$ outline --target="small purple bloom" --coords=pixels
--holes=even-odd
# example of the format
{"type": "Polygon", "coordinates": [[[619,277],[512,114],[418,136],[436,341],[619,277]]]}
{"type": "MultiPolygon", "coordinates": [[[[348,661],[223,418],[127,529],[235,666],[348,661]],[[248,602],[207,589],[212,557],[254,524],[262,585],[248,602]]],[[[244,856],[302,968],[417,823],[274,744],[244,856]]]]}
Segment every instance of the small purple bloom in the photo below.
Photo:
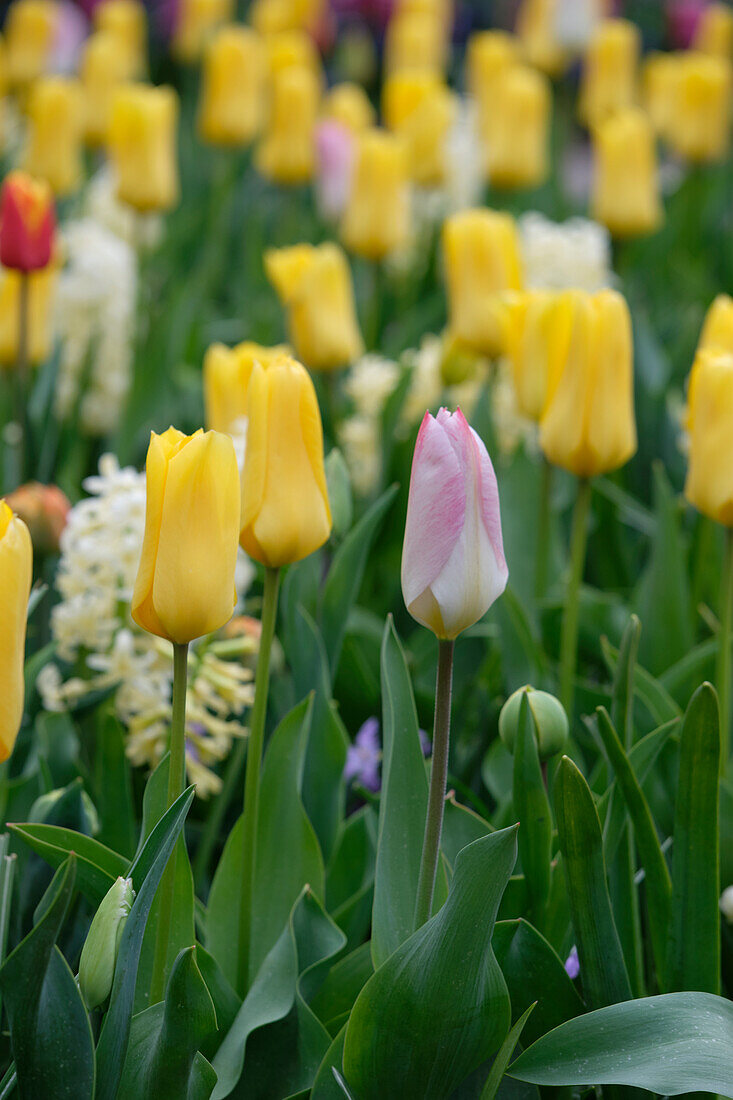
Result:
{"type": "Polygon", "coordinates": [[[381,751],[379,734],[381,725],[376,717],[370,717],[362,726],[357,733],[353,744],[348,749],[343,775],[344,779],[348,784],[356,782],[366,789],[375,792],[379,791],[381,785],[380,774],[381,751]]]}
{"type": "Polygon", "coordinates": [[[569,955],[565,962],[564,967],[569,977],[574,980],[578,977],[580,970],[579,958],[576,946],[574,944],[569,955]]]}
{"type": "Polygon", "coordinates": [[[427,734],[424,730],[420,729],[419,732],[419,738],[422,751],[424,757],[429,757],[432,752],[432,746],[431,741],[427,734]]]}

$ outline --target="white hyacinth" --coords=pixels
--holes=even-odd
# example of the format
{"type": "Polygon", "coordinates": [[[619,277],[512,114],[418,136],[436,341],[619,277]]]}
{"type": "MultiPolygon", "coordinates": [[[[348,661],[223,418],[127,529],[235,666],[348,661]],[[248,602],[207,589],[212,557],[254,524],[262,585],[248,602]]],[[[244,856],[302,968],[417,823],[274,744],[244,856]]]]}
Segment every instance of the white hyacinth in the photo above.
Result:
{"type": "Polygon", "coordinates": [[[537,212],[532,211],[520,216],[519,224],[525,283],[528,288],[564,289],[569,288],[583,289],[591,292],[613,285],[614,277],[611,265],[611,241],[607,230],[596,222],[578,216],[561,223],[554,222],[537,212]]]}

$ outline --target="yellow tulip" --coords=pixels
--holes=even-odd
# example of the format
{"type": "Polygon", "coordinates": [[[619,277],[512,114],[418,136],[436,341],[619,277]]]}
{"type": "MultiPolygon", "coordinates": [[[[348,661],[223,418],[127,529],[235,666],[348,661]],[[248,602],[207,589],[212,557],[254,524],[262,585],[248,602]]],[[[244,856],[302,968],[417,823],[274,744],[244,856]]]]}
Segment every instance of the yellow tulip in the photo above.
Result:
{"type": "Polygon", "coordinates": [[[389,74],[400,72],[429,70],[442,74],[446,63],[447,46],[445,28],[440,17],[429,11],[406,11],[402,14],[398,9],[389,21],[386,32],[384,54],[385,72],[389,74]]]}
{"type": "Polygon", "coordinates": [[[726,294],[720,294],[713,301],[706,315],[697,348],[698,352],[705,350],[719,350],[733,354],[733,298],[726,294]]]}
{"type": "Polygon", "coordinates": [[[624,298],[616,291],[604,290],[594,294],[569,290],[565,295],[571,315],[567,353],[562,362],[556,365],[548,379],[547,399],[540,423],[540,446],[550,462],[584,478],[611,471],[624,464],[635,453],[637,445],[633,403],[633,351],[630,315],[624,298]]]}
{"type": "Polygon", "coordinates": [[[674,122],[674,90],[679,64],[679,55],[657,52],[648,55],[642,69],[642,95],[643,105],[657,134],[666,139],[674,122]]]}
{"type": "Polygon", "coordinates": [[[60,10],[54,0],[14,0],[8,10],[5,28],[8,80],[11,87],[23,89],[45,72],[55,38],[60,10]]]}
{"type": "Polygon", "coordinates": [[[557,17],[558,0],[523,0],[517,16],[516,30],[522,54],[526,62],[550,76],[559,76],[566,67],[567,58],[566,53],[557,38],[555,21],[557,17]]]}
{"type": "Polygon", "coordinates": [[[283,31],[300,30],[316,30],[325,12],[325,0],[253,0],[248,12],[248,19],[255,30],[264,35],[276,34],[283,31]]]}
{"type": "Polygon", "coordinates": [[[733,526],[733,457],[730,452],[733,439],[733,354],[719,349],[698,351],[691,374],[688,394],[689,462],[684,496],[702,513],[727,526],[733,526]]]}
{"type": "Polygon", "coordinates": [[[504,297],[507,291],[521,290],[521,272],[518,233],[511,215],[486,209],[476,209],[453,214],[444,222],[442,239],[448,304],[449,328],[452,336],[475,351],[491,356],[499,354],[503,346],[504,297]]]}
{"type": "Polygon", "coordinates": [[[655,140],[652,125],[649,119],[639,108],[629,108],[614,115],[600,123],[593,134],[595,165],[591,203],[593,217],[606,226],[614,237],[636,237],[656,231],[664,217],[660,196],[655,140]]]}
{"type": "Polygon", "coordinates": [[[410,205],[407,150],[402,139],[379,128],[374,128],[359,135],[356,141],[355,166],[349,195],[341,226],[342,239],[350,251],[371,260],[380,260],[406,243],[410,232],[410,205]]]}
{"type": "Polygon", "coordinates": [[[289,350],[285,345],[266,347],[250,342],[244,342],[232,348],[216,342],[207,349],[204,359],[203,369],[205,420],[207,428],[230,434],[237,422],[246,418],[248,386],[254,363],[258,362],[266,367],[275,359],[288,354],[289,350]]]}
{"type": "Polygon", "coordinates": [[[256,151],[255,164],[262,175],[275,182],[285,185],[304,184],[312,178],[315,165],[315,129],[319,110],[320,83],[309,68],[294,66],[279,71],[274,75],[269,113],[264,133],[256,151]]]}
{"type": "Polygon", "coordinates": [[[217,29],[234,18],[235,13],[233,0],[179,0],[177,19],[173,36],[171,49],[176,58],[185,63],[193,63],[200,59],[207,43],[217,29]]]}
{"type": "Polygon", "coordinates": [[[693,49],[733,62],[733,10],[725,3],[712,3],[702,11],[693,42],[693,49]]]}
{"type": "Polygon", "coordinates": [[[447,165],[447,139],[456,114],[456,103],[454,95],[440,78],[433,73],[408,72],[396,73],[386,79],[383,91],[383,113],[386,126],[404,140],[407,150],[411,178],[417,183],[427,187],[440,185],[444,181],[447,165]]]}
{"type": "Polygon", "coordinates": [[[366,93],[360,85],[349,82],[343,82],[332,87],[325,98],[322,111],[322,117],[327,120],[337,122],[353,134],[361,133],[375,124],[375,111],[366,93]]]}
{"type": "Polygon", "coordinates": [[[206,47],[204,55],[198,125],[202,138],[209,143],[228,146],[247,146],[254,138],[262,126],[265,103],[266,75],[266,55],[263,41],[252,29],[232,24],[217,31],[206,47]]]}
{"type": "Polygon", "coordinates": [[[3,704],[0,708],[0,762],[6,761],[12,753],[23,716],[24,702],[24,669],[27,610],[32,578],[32,543],[27,527],[12,511],[5,501],[0,500],[0,696],[3,704]]]}
{"type": "MultiPolygon", "coordinates": [[[[35,366],[46,361],[51,353],[53,326],[53,300],[57,279],[57,265],[52,263],[46,268],[31,272],[27,276],[29,283],[28,318],[28,359],[30,364],[35,366]]],[[[18,358],[18,331],[20,280],[23,276],[17,271],[0,268],[0,366],[14,368],[18,358]]]]}
{"type": "Polygon", "coordinates": [[[212,431],[187,436],[171,427],[161,435],[152,432],[146,463],[147,500],[145,529],[141,556],[130,609],[135,622],[149,632],[181,645],[221,628],[230,618],[236,601],[234,582],[240,511],[240,482],[233,442],[227,435],[212,431]]]}
{"type": "Polygon", "coordinates": [[[82,156],[83,100],[81,85],[77,79],[50,75],[35,82],[30,92],[28,107],[29,132],[24,167],[31,175],[47,181],[56,196],[64,197],[74,192],[80,186],[83,170],[82,156]]]}
{"type": "Polygon", "coordinates": [[[317,49],[311,37],[303,31],[295,29],[267,36],[265,40],[269,78],[273,82],[281,71],[290,68],[305,68],[310,70],[321,85],[322,79],[322,68],[317,49]]]}
{"type": "Polygon", "coordinates": [[[113,36],[117,42],[121,58],[121,64],[125,79],[138,79],[143,77],[147,70],[147,19],[145,5],[138,0],[102,0],[94,8],[93,23],[96,30],[107,32],[113,36]]]}
{"type": "Polygon", "coordinates": [[[329,537],[332,525],[324,466],[322,426],[316,394],[308,372],[296,361],[285,356],[274,361],[266,369],[256,363],[250,379],[248,402],[248,430],[242,482],[242,508],[240,544],[251,557],[269,567],[277,567],[300,560],[318,549],[329,537]]]}
{"type": "Polygon", "coordinates": [[[265,270],[287,312],[289,335],[298,357],[311,369],[328,371],[352,363],[364,350],[356,314],[351,273],[344,251],[335,243],[327,242],[317,246],[303,244],[287,248],[271,250],[265,253],[265,270]]]}
{"type": "Polygon", "coordinates": [[[494,81],[501,71],[519,61],[519,45],[517,39],[506,32],[497,30],[475,32],[468,40],[466,54],[466,66],[468,90],[478,105],[481,112],[484,104],[490,109],[494,81]]]}
{"type": "Polygon", "coordinates": [[[176,151],[176,129],[178,114],[178,96],[171,87],[129,84],[119,88],[114,96],[110,123],[108,151],[117,182],[117,194],[120,200],[141,211],[167,210],[177,202],[179,190],[176,151]]]}
{"type": "Polygon", "coordinates": [[[677,154],[691,162],[710,162],[724,160],[730,148],[731,94],[733,86],[733,70],[730,63],[717,57],[696,53],[690,53],[679,59],[673,90],[672,118],[667,136],[668,143],[677,154]]]}
{"type": "Polygon", "coordinates": [[[564,295],[544,290],[532,290],[520,294],[508,304],[505,350],[511,364],[518,409],[522,415],[535,422],[539,422],[545,407],[549,377],[555,377],[567,354],[572,313],[570,300],[564,295]]]}
{"type": "Polygon", "coordinates": [[[636,99],[637,72],[640,53],[640,33],[633,23],[620,19],[608,19],[600,24],[590,41],[584,61],[581,80],[579,106],[580,118],[591,128],[616,111],[633,105],[636,99]]]}
{"type": "Polygon", "coordinates": [[[517,65],[506,69],[498,76],[494,86],[494,113],[486,155],[486,165],[490,182],[495,186],[510,188],[536,188],[546,180],[549,170],[548,150],[552,103],[551,89],[547,78],[537,71],[527,67],[517,65]]]}
{"type": "Polygon", "coordinates": [[[113,98],[117,89],[126,79],[128,64],[115,35],[105,31],[93,32],[86,41],[80,63],[80,76],[83,93],[84,121],[84,138],[89,145],[96,146],[105,144],[108,137],[113,98]]]}

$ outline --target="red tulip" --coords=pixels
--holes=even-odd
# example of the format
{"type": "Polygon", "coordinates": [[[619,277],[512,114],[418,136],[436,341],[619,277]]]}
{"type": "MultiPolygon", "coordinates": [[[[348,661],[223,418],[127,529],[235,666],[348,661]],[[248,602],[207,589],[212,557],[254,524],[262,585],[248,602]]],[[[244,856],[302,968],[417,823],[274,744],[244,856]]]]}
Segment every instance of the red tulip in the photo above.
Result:
{"type": "Polygon", "coordinates": [[[26,273],[44,268],[48,265],[52,257],[55,231],[55,212],[51,189],[45,181],[37,180],[21,171],[12,171],[4,180],[0,194],[0,265],[26,273]]]}

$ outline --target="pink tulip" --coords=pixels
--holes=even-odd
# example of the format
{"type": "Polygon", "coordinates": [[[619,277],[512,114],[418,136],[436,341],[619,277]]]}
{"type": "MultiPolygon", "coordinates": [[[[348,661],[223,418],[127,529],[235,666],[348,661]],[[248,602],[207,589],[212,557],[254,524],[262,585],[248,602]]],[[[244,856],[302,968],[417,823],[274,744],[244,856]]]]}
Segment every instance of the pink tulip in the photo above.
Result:
{"type": "Polygon", "coordinates": [[[504,590],[509,575],[503,549],[498,488],[493,466],[482,440],[469,425],[460,409],[452,415],[443,407],[435,418],[427,411],[419,432],[413,459],[402,561],[402,585],[404,601],[411,615],[441,638],[452,639],[480,619],[504,590]]]}
{"type": "Polygon", "coordinates": [[[316,191],[319,210],[327,220],[337,219],[343,211],[348,200],[350,190],[354,155],[354,138],[347,128],[335,121],[326,120],[318,126],[315,137],[317,166],[316,181],[316,191]]]}

